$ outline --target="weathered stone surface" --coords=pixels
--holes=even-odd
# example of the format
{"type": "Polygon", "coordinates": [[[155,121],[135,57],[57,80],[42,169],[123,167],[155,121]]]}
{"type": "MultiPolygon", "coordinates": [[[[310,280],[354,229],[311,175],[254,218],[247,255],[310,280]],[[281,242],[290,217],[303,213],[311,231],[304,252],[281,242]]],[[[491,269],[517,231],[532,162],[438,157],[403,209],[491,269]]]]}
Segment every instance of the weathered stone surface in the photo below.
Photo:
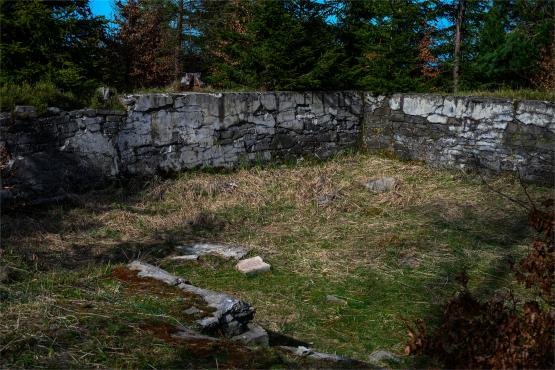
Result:
{"type": "Polygon", "coordinates": [[[194,306],[191,307],[183,311],[185,314],[190,315],[194,315],[203,312],[203,311],[194,306]]]}
{"type": "Polygon", "coordinates": [[[363,140],[367,150],[389,150],[403,158],[421,160],[433,165],[453,168],[486,170],[496,173],[504,171],[517,172],[526,180],[551,184],[555,181],[555,106],[554,102],[532,101],[511,101],[506,99],[409,94],[398,94],[386,99],[389,110],[367,106],[364,115],[365,129],[363,140]]]}
{"type": "Polygon", "coordinates": [[[223,258],[240,260],[242,258],[249,252],[248,248],[240,246],[233,246],[217,244],[205,243],[197,244],[182,246],[177,247],[178,251],[187,255],[197,256],[210,255],[218,256],[223,258]]]}
{"type": "Polygon", "coordinates": [[[216,292],[194,286],[189,284],[183,279],[168,273],[168,272],[155,266],[139,261],[133,261],[128,266],[129,269],[138,271],[138,276],[152,278],[163,282],[169,285],[176,286],[185,292],[193,294],[200,297],[206,302],[207,306],[215,310],[208,316],[204,317],[196,321],[200,326],[203,332],[210,334],[213,333],[221,333],[228,337],[233,337],[241,334],[249,330],[247,325],[253,318],[256,310],[249,304],[224,293],[216,292]]]}
{"type": "Polygon", "coordinates": [[[180,278],[173,275],[162,269],[152,265],[139,261],[134,261],[127,265],[129,269],[134,271],[138,271],[137,276],[141,277],[150,278],[161,281],[169,285],[175,286],[184,281],[180,278]]]}
{"type": "Polygon", "coordinates": [[[17,200],[55,197],[99,185],[123,176],[145,176],[205,166],[231,168],[244,163],[310,156],[323,158],[363,145],[366,149],[393,152],[402,158],[420,160],[436,166],[470,169],[484,169],[496,173],[504,171],[517,172],[526,180],[552,184],[555,180],[555,103],[540,101],[513,101],[502,99],[414,94],[397,94],[386,96],[350,91],[334,92],[305,92],[140,94],[120,97],[127,111],[84,109],[68,112],[50,108],[47,116],[36,118],[33,107],[17,106],[15,113],[0,113],[0,144],[6,148],[10,157],[25,165],[16,167],[3,181],[2,199],[17,200]],[[31,163],[52,163],[43,167],[31,163]],[[36,169],[31,176],[28,170],[32,166],[36,169]]]}
{"type": "Polygon", "coordinates": [[[373,179],[369,180],[365,185],[368,189],[374,193],[381,193],[393,190],[397,184],[396,178],[392,177],[382,177],[384,178],[373,179]]]}
{"type": "Polygon", "coordinates": [[[258,325],[250,322],[247,326],[249,330],[239,335],[233,337],[232,340],[236,340],[248,345],[257,346],[269,346],[269,336],[267,332],[262,327],[258,325]]]}
{"type": "Polygon", "coordinates": [[[245,274],[255,274],[270,271],[271,265],[263,261],[263,260],[260,256],[256,256],[251,258],[239,261],[236,266],[237,270],[245,274]]]}

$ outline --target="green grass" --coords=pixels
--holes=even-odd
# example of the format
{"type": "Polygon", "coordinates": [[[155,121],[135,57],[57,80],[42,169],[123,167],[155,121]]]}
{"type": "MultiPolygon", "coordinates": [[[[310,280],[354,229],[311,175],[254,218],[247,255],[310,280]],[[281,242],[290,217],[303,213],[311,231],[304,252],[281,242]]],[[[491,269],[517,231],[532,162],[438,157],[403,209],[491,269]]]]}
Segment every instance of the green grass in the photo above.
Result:
{"type": "MultiPolygon", "coordinates": [[[[54,364],[120,367],[165,367],[190,361],[199,366],[213,366],[221,351],[206,359],[190,349],[163,340],[140,328],[150,322],[172,325],[183,320],[179,298],[149,290],[132,291],[110,276],[113,266],[135,258],[146,259],[190,280],[196,286],[227,292],[252,303],[257,310],[256,320],[266,328],[310,343],[316,349],[366,360],[372,352],[381,348],[402,355],[406,334],[405,323],[424,317],[434,323],[443,302],[457,290],[456,276],[465,269],[471,277],[470,288],[480,297],[487,298],[513,291],[519,298],[530,294],[515,282],[508,263],[521,257],[532,236],[526,225],[525,211],[483,185],[480,177],[460,172],[432,169],[421,164],[352,153],[326,162],[307,161],[303,163],[242,168],[236,171],[188,171],[172,179],[151,179],[147,184],[131,183],[125,188],[115,188],[84,194],[79,206],[57,206],[2,216],[2,235],[9,280],[1,285],[10,298],[0,302],[0,339],[0,362],[5,367],[50,366],[54,364]],[[272,272],[250,278],[235,271],[233,262],[208,257],[197,262],[170,262],[163,257],[175,253],[172,246],[193,241],[219,242],[251,246],[250,255],[260,255],[272,265],[272,272]],[[371,194],[362,184],[371,177],[395,175],[401,184],[393,193],[371,194]],[[327,304],[325,297],[331,293],[347,301],[346,306],[327,304]],[[336,192],[334,200],[323,206],[316,204],[319,196],[336,192]]],[[[527,199],[518,181],[508,175],[487,179],[491,186],[521,200],[527,199]]],[[[528,191],[537,200],[551,194],[553,190],[529,184],[528,191]]],[[[272,360],[261,365],[284,364],[284,358],[266,353],[272,360]]],[[[414,366],[418,359],[404,357],[399,367],[414,366]]]]}
{"type": "Polygon", "coordinates": [[[106,101],[102,100],[98,94],[90,91],[82,91],[78,94],[71,91],[63,91],[56,87],[52,82],[46,81],[42,81],[34,84],[30,84],[26,82],[18,84],[8,83],[0,85],[0,111],[12,111],[16,105],[29,105],[35,107],[38,115],[42,115],[47,112],[47,107],[56,107],[65,110],[71,110],[86,107],[104,109],[115,109],[120,110],[124,108],[116,95],[106,101]]]}

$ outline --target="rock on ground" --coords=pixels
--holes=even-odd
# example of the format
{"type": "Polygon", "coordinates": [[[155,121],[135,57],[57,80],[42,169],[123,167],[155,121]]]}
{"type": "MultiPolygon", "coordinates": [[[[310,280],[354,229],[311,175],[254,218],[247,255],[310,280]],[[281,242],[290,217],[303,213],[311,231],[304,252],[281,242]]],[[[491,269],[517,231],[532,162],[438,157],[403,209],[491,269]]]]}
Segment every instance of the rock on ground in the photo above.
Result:
{"type": "Polygon", "coordinates": [[[164,270],[144,262],[138,261],[134,261],[127,266],[131,270],[138,270],[138,277],[149,277],[177,287],[183,291],[199,296],[206,302],[208,306],[214,309],[210,316],[205,317],[196,321],[200,326],[203,333],[215,333],[220,332],[227,337],[231,337],[239,335],[249,330],[248,323],[254,318],[255,310],[250,304],[226,294],[197,287],[189,284],[183,279],[170,274],[164,270]]]}
{"type": "Polygon", "coordinates": [[[269,336],[265,329],[258,325],[250,322],[247,326],[248,326],[249,330],[239,335],[232,338],[234,340],[240,341],[248,345],[252,345],[269,346],[269,336]]]}
{"type": "Polygon", "coordinates": [[[389,351],[379,350],[374,352],[369,356],[369,361],[375,363],[386,361],[390,362],[399,363],[400,361],[399,357],[389,351]]]}
{"type": "Polygon", "coordinates": [[[347,303],[348,302],[343,299],[339,298],[333,295],[327,295],[326,298],[326,300],[328,303],[342,305],[346,305],[347,303]]]}
{"type": "Polygon", "coordinates": [[[393,177],[384,177],[382,178],[374,179],[370,179],[365,186],[371,191],[375,193],[381,193],[393,190],[397,184],[397,179],[393,177]]]}
{"type": "Polygon", "coordinates": [[[232,258],[238,260],[246,256],[249,250],[248,248],[240,246],[230,246],[218,244],[205,243],[201,244],[197,244],[181,246],[177,247],[178,251],[187,255],[199,256],[208,255],[213,255],[229,259],[232,258]]]}
{"type": "Polygon", "coordinates": [[[306,357],[315,360],[324,362],[331,363],[333,367],[344,366],[353,366],[360,367],[368,369],[377,368],[361,361],[351,359],[338,355],[319,352],[314,351],[310,348],[302,346],[295,347],[287,346],[280,346],[280,348],[297,356],[302,357],[306,357]]]}
{"type": "Polygon", "coordinates": [[[253,274],[270,271],[271,265],[263,261],[263,260],[260,256],[256,256],[251,258],[239,261],[236,266],[237,270],[245,274],[253,274]]]}

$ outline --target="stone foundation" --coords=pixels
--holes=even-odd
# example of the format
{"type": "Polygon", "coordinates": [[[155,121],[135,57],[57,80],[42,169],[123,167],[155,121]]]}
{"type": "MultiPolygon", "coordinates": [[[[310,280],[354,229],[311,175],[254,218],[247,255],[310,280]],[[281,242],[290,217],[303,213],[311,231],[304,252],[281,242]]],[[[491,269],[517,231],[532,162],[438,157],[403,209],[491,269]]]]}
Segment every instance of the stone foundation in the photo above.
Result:
{"type": "Polygon", "coordinates": [[[342,151],[362,148],[372,151],[390,151],[403,158],[421,160],[436,166],[518,172],[524,179],[550,184],[554,182],[555,104],[547,102],[414,94],[401,94],[382,96],[352,91],[336,92],[282,92],[209,94],[199,93],[129,95],[122,98],[127,111],[87,110],[60,112],[51,108],[51,116],[37,118],[33,116],[3,113],[0,117],[0,151],[2,163],[2,200],[23,200],[64,197],[68,193],[103,185],[109,180],[127,176],[145,176],[199,167],[220,167],[231,168],[242,164],[308,156],[324,159],[342,151]]]}

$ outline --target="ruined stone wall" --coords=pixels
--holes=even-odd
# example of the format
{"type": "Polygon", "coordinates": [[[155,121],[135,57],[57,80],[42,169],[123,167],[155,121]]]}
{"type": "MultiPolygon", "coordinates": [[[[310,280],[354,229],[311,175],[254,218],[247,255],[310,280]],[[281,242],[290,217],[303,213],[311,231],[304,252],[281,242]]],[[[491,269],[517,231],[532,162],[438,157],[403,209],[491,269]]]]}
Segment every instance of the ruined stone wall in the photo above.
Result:
{"type": "Polygon", "coordinates": [[[242,164],[293,157],[312,156],[323,159],[347,149],[364,148],[371,151],[390,151],[402,157],[424,161],[432,165],[463,168],[485,168],[495,171],[518,171],[525,179],[552,184],[554,175],[555,107],[553,103],[534,101],[513,101],[501,99],[404,94],[387,97],[358,92],[283,92],[210,94],[200,93],[128,95],[122,98],[127,111],[83,110],[63,113],[51,108],[49,116],[37,118],[0,113],[0,158],[2,173],[2,199],[37,199],[46,195],[54,200],[71,192],[102,185],[108,180],[126,176],[141,176],[205,166],[230,168],[242,164]]]}
{"type": "Polygon", "coordinates": [[[362,106],[361,94],[353,92],[304,93],[282,92],[262,93],[188,94],[176,95],[142,95],[128,96],[125,101],[129,109],[129,116],[116,141],[121,171],[126,174],[150,174],[160,171],[174,171],[201,166],[232,167],[242,163],[305,156],[315,156],[323,159],[342,150],[354,147],[359,137],[362,106]]]}
{"type": "Polygon", "coordinates": [[[422,160],[431,165],[460,168],[488,169],[496,173],[503,171],[516,172],[526,180],[554,184],[555,158],[555,104],[541,101],[515,101],[503,99],[413,94],[398,94],[388,97],[366,94],[363,135],[365,147],[370,150],[388,150],[403,158],[422,160]]]}

